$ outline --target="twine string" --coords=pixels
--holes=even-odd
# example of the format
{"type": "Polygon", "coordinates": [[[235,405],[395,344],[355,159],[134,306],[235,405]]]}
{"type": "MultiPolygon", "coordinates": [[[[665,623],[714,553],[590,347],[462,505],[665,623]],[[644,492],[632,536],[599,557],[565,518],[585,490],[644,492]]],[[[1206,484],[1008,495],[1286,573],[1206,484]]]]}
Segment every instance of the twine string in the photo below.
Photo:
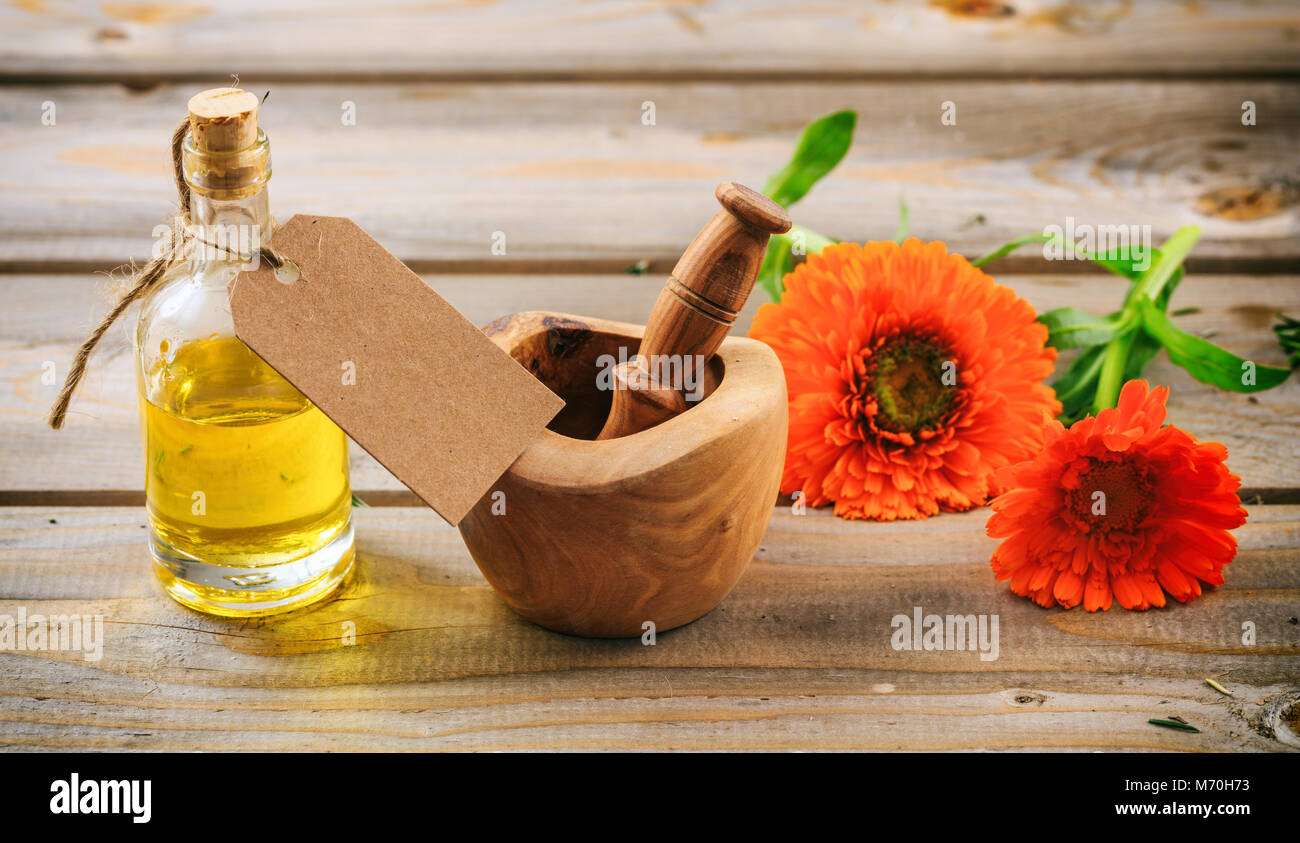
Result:
{"type": "MultiPolygon", "coordinates": [[[[188,117],[179,122],[172,134],[171,149],[174,182],[177,190],[179,209],[172,219],[170,231],[159,255],[153,258],[139,270],[129,288],[78,348],[64,384],[50,412],[48,423],[55,430],[62,428],[73,396],[84,375],[91,354],[107,331],[124,312],[154,287],[173,266],[184,261],[192,244],[196,241],[207,244],[191,224],[191,195],[185,180],[183,155],[185,139],[189,130],[188,117]]],[[[267,245],[259,248],[260,255],[275,269],[280,268],[285,261],[267,245]]]]}

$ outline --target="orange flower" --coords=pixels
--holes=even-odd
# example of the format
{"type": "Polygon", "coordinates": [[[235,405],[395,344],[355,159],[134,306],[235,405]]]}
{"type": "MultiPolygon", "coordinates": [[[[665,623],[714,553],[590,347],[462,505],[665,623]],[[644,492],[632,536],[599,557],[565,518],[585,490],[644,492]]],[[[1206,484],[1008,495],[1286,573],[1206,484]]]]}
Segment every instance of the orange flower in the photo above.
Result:
{"type": "Polygon", "coordinates": [[[760,306],[749,335],[772,346],[784,366],[789,394],[790,432],[781,490],[788,494],[801,491],[808,506],[834,502],[837,516],[886,520],[921,517],[980,506],[996,491],[994,471],[1029,457],[1041,447],[1043,425],[1061,410],[1052,390],[1040,382],[1052,373],[1056,352],[1045,344],[1048,333],[1029,304],[957,255],[949,255],[944,244],[909,239],[900,246],[892,242],[831,245],[786,275],[786,291],[781,303],[760,306]]]}
{"type": "Polygon", "coordinates": [[[1113,595],[1127,610],[1164,606],[1166,593],[1182,603],[1201,595],[1201,582],[1222,585],[1222,568],[1234,558],[1237,541],[1228,531],[1245,523],[1246,514],[1236,493],[1241,483],[1225,466],[1226,448],[1215,442],[1198,443],[1191,435],[1173,426],[1162,427],[1168,388],[1150,389],[1145,381],[1129,381],[1122,390],[1117,407],[1076,422],[1067,430],[1055,420],[1047,427],[1044,450],[1035,458],[1004,471],[1010,490],[993,500],[987,531],[990,536],[1007,539],[993,553],[992,566],[999,580],[1009,578],[1011,590],[1049,608],[1054,602],[1067,609],[1082,602],[1088,611],[1109,609],[1113,595]]]}

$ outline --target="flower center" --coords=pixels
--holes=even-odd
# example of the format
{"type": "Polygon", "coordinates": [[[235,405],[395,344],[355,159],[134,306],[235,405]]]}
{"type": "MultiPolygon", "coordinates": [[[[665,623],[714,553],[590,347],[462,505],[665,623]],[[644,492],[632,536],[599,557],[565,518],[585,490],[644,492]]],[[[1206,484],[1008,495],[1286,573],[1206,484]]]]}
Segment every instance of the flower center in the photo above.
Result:
{"type": "Polygon", "coordinates": [[[1078,487],[1068,489],[1066,495],[1068,509],[1080,525],[1106,532],[1118,531],[1132,532],[1144,522],[1150,513],[1155,497],[1150,472],[1144,467],[1123,459],[1102,461],[1092,460],[1078,473],[1078,487]]]}
{"type": "Polygon", "coordinates": [[[957,389],[955,365],[937,344],[930,341],[909,338],[887,344],[873,356],[872,388],[880,411],[875,422],[879,427],[896,432],[915,432],[938,425],[945,417],[953,402],[957,389]]]}

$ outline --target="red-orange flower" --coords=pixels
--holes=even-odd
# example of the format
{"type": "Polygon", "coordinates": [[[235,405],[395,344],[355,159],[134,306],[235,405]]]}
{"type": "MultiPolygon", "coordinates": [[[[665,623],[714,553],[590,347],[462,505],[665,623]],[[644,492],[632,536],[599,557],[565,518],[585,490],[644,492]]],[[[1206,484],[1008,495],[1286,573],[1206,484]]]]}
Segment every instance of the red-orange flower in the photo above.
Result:
{"type": "Polygon", "coordinates": [[[749,335],[772,346],[784,365],[789,395],[790,431],[781,491],[802,493],[808,506],[834,502],[837,516],[883,520],[919,517],[980,506],[996,491],[995,470],[1028,458],[1041,447],[1043,425],[1061,410],[1052,390],[1040,382],[1052,373],[1056,350],[1046,346],[1047,332],[1030,305],[942,244],[909,239],[901,245],[890,242],[831,245],[786,275],[786,292],[779,303],[760,306],[749,335]]]}
{"type": "Polygon", "coordinates": [[[1217,442],[1201,442],[1175,426],[1163,427],[1167,387],[1151,390],[1144,380],[1125,384],[1116,407],[1076,422],[1068,430],[1055,420],[1047,428],[1044,448],[1036,458],[1004,470],[1010,489],[990,503],[995,512],[986,524],[989,536],[1006,539],[993,554],[992,566],[999,580],[1009,578],[1011,590],[1049,608],[1054,602],[1068,609],[1082,602],[1088,611],[1110,608],[1113,597],[1128,610],[1164,606],[1166,593],[1182,603],[1201,595],[1201,582],[1222,585],[1222,568],[1235,557],[1236,540],[1228,531],[1243,524],[1247,516],[1236,493],[1241,481],[1226,468],[1227,450],[1217,442]]]}

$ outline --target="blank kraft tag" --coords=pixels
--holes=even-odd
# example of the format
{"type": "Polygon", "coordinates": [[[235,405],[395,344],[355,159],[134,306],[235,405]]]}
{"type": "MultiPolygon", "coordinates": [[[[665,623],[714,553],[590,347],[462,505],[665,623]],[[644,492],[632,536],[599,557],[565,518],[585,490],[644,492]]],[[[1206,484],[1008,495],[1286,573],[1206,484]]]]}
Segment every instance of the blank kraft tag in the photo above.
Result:
{"type": "Polygon", "coordinates": [[[450,523],[456,525],[564,405],[562,401],[350,219],[297,214],[273,235],[274,251],[297,265],[299,278],[283,284],[265,259],[257,271],[240,273],[231,284],[230,301],[237,336],[328,415],[359,444],[450,523]]]}

